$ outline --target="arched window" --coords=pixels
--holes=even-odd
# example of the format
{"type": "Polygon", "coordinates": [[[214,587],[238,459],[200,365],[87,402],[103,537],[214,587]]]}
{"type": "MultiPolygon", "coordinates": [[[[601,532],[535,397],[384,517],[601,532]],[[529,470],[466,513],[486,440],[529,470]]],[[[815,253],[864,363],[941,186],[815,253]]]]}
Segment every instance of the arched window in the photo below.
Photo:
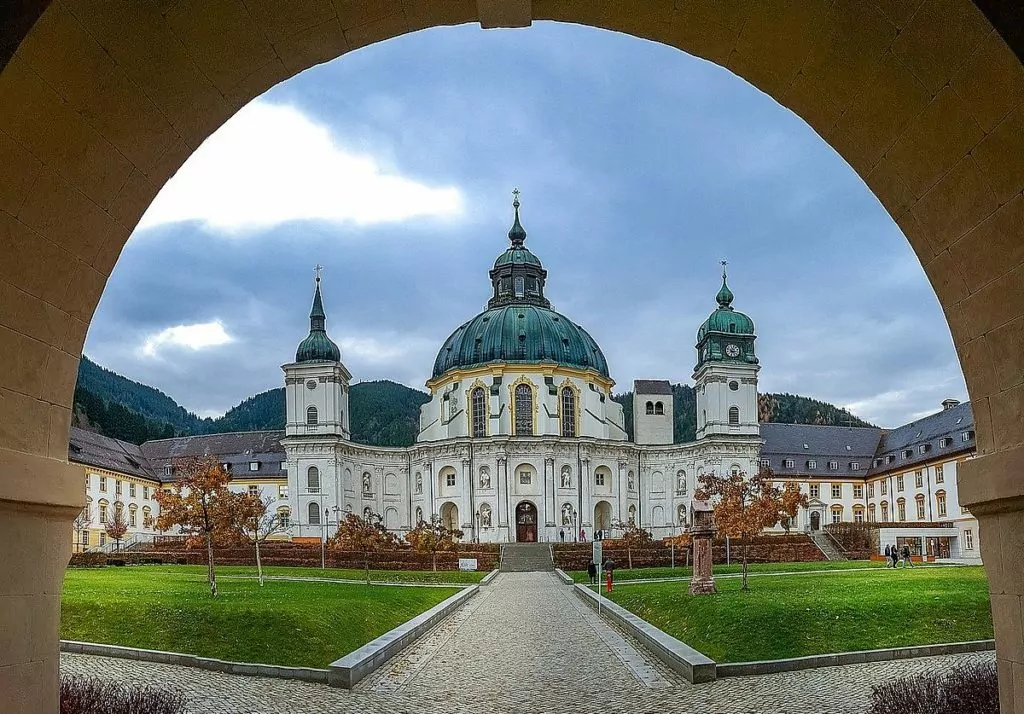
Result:
{"type": "Polygon", "coordinates": [[[525,291],[524,284],[525,286],[524,276],[516,276],[514,279],[514,288],[516,297],[522,297],[525,291]]]}
{"type": "Polygon", "coordinates": [[[133,503],[129,508],[129,527],[133,527],[133,528],[137,526],[137,507],[133,503]]]}
{"type": "Polygon", "coordinates": [[[515,387],[514,396],[515,426],[515,435],[519,436],[524,435],[534,435],[533,412],[533,392],[531,388],[528,384],[520,384],[515,387]]]}
{"type": "Polygon", "coordinates": [[[318,503],[314,502],[308,503],[308,523],[311,525],[321,525],[321,515],[318,503]]]}
{"type": "Polygon", "coordinates": [[[946,492],[941,490],[936,492],[937,512],[938,517],[947,517],[947,505],[946,492]]]}
{"type": "Polygon", "coordinates": [[[563,387],[561,395],[561,435],[564,437],[576,437],[576,406],[575,393],[570,387],[563,387]]]}
{"type": "Polygon", "coordinates": [[[654,413],[657,415],[664,415],[664,404],[660,401],[655,404],[655,409],[654,413]]]}
{"type": "Polygon", "coordinates": [[[730,322],[729,325],[729,332],[731,333],[735,333],[736,331],[736,326],[734,322],[730,322]]]}
{"type": "Polygon", "coordinates": [[[740,413],[738,407],[733,406],[729,408],[728,416],[730,425],[738,425],[740,421],[740,413]]]}
{"type": "Polygon", "coordinates": [[[318,425],[318,411],[315,406],[311,406],[307,408],[306,417],[306,421],[307,425],[318,425]]]}
{"type": "Polygon", "coordinates": [[[472,426],[472,437],[485,437],[487,424],[486,401],[485,390],[481,387],[477,387],[471,392],[472,426]]]}
{"type": "Polygon", "coordinates": [[[287,507],[281,507],[277,509],[277,514],[278,522],[281,528],[286,529],[290,527],[290,509],[287,507]]]}
{"type": "Polygon", "coordinates": [[[925,520],[925,497],[923,494],[919,494],[915,497],[916,505],[916,512],[917,520],[925,520]]]}
{"type": "Polygon", "coordinates": [[[904,498],[900,498],[897,502],[897,506],[898,510],[897,519],[900,523],[906,521],[906,502],[904,498]]]}
{"type": "Polygon", "coordinates": [[[831,508],[831,517],[832,523],[839,523],[842,521],[843,507],[838,505],[833,505],[831,508]]]}
{"type": "Polygon", "coordinates": [[[889,505],[887,501],[882,501],[880,505],[881,514],[881,518],[882,522],[889,522],[889,505]]]}
{"type": "Polygon", "coordinates": [[[648,415],[654,415],[654,406],[652,401],[647,401],[645,407],[645,413],[648,415]]]}
{"type": "Polygon", "coordinates": [[[868,509],[868,522],[876,522],[876,508],[874,504],[869,504],[868,509]]]}
{"type": "Polygon", "coordinates": [[[309,466],[307,473],[307,493],[320,493],[320,477],[318,468],[315,466],[309,466]]]}

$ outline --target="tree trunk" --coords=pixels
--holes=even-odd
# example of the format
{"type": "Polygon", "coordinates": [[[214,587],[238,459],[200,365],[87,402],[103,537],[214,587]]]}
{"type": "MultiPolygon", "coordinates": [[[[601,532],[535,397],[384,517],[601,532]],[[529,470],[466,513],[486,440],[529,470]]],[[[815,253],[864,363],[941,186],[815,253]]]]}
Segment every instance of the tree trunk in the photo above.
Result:
{"type": "Polygon", "coordinates": [[[432,568],[433,572],[437,572],[436,559],[436,551],[432,551],[432,568]]]}
{"type": "Polygon", "coordinates": [[[263,587],[264,582],[261,563],[260,552],[260,546],[259,539],[255,539],[255,547],[256,561],[258,573],[258,579],[260,587],[263,587]]]}
{"type": "Polygon", "coordinates": [[[366,584],[370,586],[369,563],[369,552],[364,553],[364,560],[365,574],[366,584]]]}
{"type": "Polygon", "coordinates": [[[743,538],[742,545],[742,590],[748,590],[748,584],[747,577],[748,573],[747,564],[747,538],[743,538]]]}
{"type": "Polygon", "coordinates": [[[632,564],[631,549],[631,545],[627,547],[627,554],[628,566],[631,571],[633,568],[632,564]]]}
{"type": "Polygon", "coordinates": [[[217,597],[217,587],[215,578],[214,565],[212,542],[212,534],[208,531],[205,536],[206,540],[208,560],[208,579],[212,596],[217,597]]]}

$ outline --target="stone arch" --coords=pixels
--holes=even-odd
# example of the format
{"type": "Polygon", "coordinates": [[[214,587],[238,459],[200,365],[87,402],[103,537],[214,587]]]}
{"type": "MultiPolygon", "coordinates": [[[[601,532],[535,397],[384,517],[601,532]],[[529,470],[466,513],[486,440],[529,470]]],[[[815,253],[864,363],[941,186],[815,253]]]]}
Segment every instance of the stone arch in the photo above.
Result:
{"type": "Polygon", "coordinates": [[[601,500],[596,503],[594,509],[594,527],[595,531],[610,531],[612,524],[612,507],[609,501],[605,500],[601,500]]]}
{"type": "Polygon", "coordinates": [[[651,489],[653,493],[663,493],[665,490],[665,478],[661,471],[656,471],[652,473],[651,482],[652,484],[651,489]]]}
{"type": "Polygon", "coordinates": [[[385,495],[395,495],[399,494],[398,484],[398,480],[395,474],[391,473],[387,473],[384,480],[385,487],[384,491],[385,495]]]}
{"type": "Polygon", "coordinates": [[[655,507],[652,509],[651,526],[653,527],[665,525],[665,521],[664,508],[660,505],[655,507]]]}
{"type": "MultiPolygon", "coordinates": [[[[914,249],[943,307],[976,410],[978,455],[959,472],[961,502],[980,518],[983,541],[1024,530],[1024,495],[1014,467],[1024,456],[1024,386],[1016,350],[990,347],[1019,344],[1024,336],[1024,258],[1017,249],[1024,182],[1024,67],[988,18],[971,0],[920,3],[796,3],[776,12],[752,1],[726,10],[715,4],[677,3],[654,12],[565,0],[519,4],[382,0],[370,12],[364,4],[328,5],[324,21],[302,25],[283,2],[249,14],[238,0],[191,8],[139,3],[127,14],[118,2],[86,1],[75,6],[38,0],[19,20],[0,53],[0,153],[12,179],[0,183],[0,219],[5,251],[0,273],[0,350],[42,367],[36,370],[0,370],[0,424],[14,426],[0,432],[0,470],[11,497],[1,507],[0,540],[25,544],[0,565],[0,575],[33,584],[23,603],[30,610],[58,590],[66,553],[52,546],[83,504],[79,471],[67,463],[65,448],[77,362],[94,308],[128,234],[165,181],[203,140],[248,100],[303,69],[369,44],[427,27],[480,21],[483,26],[525,26],[535,20],[556,20],[605,28],[673,46],[727,67],[800,115],[850,163],[898,223],[914,249]],[[75,71],[68,65],[68,45],[90,60],[75,71]]],[[[0,659],[0,686],[13,676],[21,691],[41,693],[28,707],[55,710],[56,641],[36,662],[14,655],[0,659]]],[[[1002,564],[993,549],[988,569],[992,597],[1020,597],[1023,589],[1017,562],[1002,564]]],[[[996,637],[1019,639],[1020,621],[996,615],[996,637]]],[[[57,630],[58,607],[36,617],[41,638],[57,630]]],[[[988,7],[1007,37],[1014,37],[1012,19],[988,7]]],[[[1024,695],[1004,694],[1004,709],[1024,695]]],[[[0,614],[0,625],[22,615],[12,612],[0,614]]]]}
{"type": "Polygon", "coordinates": [[[457,505],[454,502],[448,501],[441,506],[439,514],[444,527],[453,531],[460,530],[459,519],[459,513],[457,505]]]}
{"type": "Polygon", "coordinates": [[[387,529],[394,530],[399,527],[399,513],[397,509],[398,508],[390,507],[385,509],[384,516],[384,524],[387,529]]]}

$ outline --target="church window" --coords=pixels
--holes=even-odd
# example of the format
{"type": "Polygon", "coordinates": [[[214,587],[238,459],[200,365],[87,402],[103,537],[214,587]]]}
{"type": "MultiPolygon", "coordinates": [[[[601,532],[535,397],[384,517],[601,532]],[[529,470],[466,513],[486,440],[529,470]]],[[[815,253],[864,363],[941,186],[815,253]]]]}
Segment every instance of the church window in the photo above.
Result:
{"type": "Polygon", "coordinates": [[[663,403],[659,401],[655,405],[655,415],[664,415],[664,407],[663,403]]]}
{"type": "Polygon", "coordinates": [[[456,474],[453,472],[447,474],[446,479],[446,485],[453,488],[456,484],[456,474]]]}
{"type": "Polygon", "coordinates": [[[318,468],[315,466],[310,466],[307,472],[307,493],[320,493],[320,476],[318,468]]]}
{"type": "Polygon", "coordinates": [[[136,498],[136,484],[133,482],[129,482],[129,496],[134,498],[135,496],[136,498]]]}
{"type": "Polygon", "coordinates": [[[729,389],[732,391],[738,391],[739,387],[739,383],[734,380],[729,382],[729,389]]]}
{"type": "Polygon", "coordinates": [[[520,276],[517,276],[514,278],[515,294],[516,297],[522,297],[524,294],[524,277],[520,276]]]}
{"type": "Polygon", "coordinates": [[[308,503],[308,521],[310,525],[321,525],[321,516],[318,503],[314,502],[308,503]]]}
{"type": "Polygon", "coordinates": [[[903,475],[899,475],[898,477],[897,475],[897,490],[899,491],[903,491],[904,489],[904,477],[903,475]]]}
{"type": "Polygon", "coordinates": [[[102,493],[107,491],[107,481],[106,476],[100,475],[99,478],[99,489],[102,493]]]}
{"type": "Polygon", "coordinates": [[[702,426],[706,426],[707,424],[707,419],[706,410],[702,410],[702,426]]]}
{"type": "Polygon", "coordinates": [[[923,485],[923,476],[921,470],[917,470],[915,473],[915,486],[920,489],[923,485]]]}
{"type": "Polygon", "coordinates": [[[887,495],[888,488],[887,487],[887,481],[883,479],[880,483],[880,494],[884,496],[885,495],[887,495]]]}
{"type": "Polygon", "coordinates": [[[973,550],[974,548],[973,533],[971,529],[964,530],[965,550],[973,550]]]}
{"type": "Polygon", "coordinates": [[[570,387],[563,387],[561,395],[561,435],[564,437],[576,437],[576,406],[575,393],[570,387]]]}
{"type": "Polygon", "coordinates": [[[318,412],[316,406],[311,406],[307,408],[306,417],[306,421],[307,425],[318,425],[318,412]]]}
{"type": "Polygon", "coordinates": [[[605,486],[605,474],[602,472],[595,472],[594,479],[595,477],[595,485],[600,486],[605,486]]]}
{"type": "Polygon", "coordinates": [[[645,406],[645,413],[648,415],[654,415],[654,406],[652,401],[648,401],[645,406]]]}
{"type": "Polygon", "coordinates": [[[534,431],[533,418],[533,392],[528,384],[520,384],[515,387],[514,396],[515,428],[515,436],[533,435],[534,431]]]}
{"type": "Polygon", "coordinates": [[[738,425],[740,420],[740,413],[738,407],[733,406],[729,408],[729,425],[738,425]]]}
{"type": "Polygon", "coordinates": [[[471,397],[472,407],[472,437],[482,437],[486,436],[486,399],[484,389],[479,386],[473,390],[471,397]]]}

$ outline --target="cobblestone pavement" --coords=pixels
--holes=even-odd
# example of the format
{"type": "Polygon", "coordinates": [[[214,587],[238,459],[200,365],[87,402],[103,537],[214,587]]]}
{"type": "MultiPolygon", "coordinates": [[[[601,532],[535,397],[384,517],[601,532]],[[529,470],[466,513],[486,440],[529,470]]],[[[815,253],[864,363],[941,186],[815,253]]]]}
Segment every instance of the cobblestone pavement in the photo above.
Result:
{"type": "Polygon", "coordinates": [[[960,662],[990,660],[994,653],[959,655],[811,670],[758,677],[732,678],[695,686],[683,682],[632,639],[608,625],[549,573],[503,573],[468,603],[351,692],[303,682],[228,675],[181,667],[82,655],[62,654],[62,671],[130,682],[177,686],[189,695],[191,711],[229,714],[307,714],[437,712],[483,713],[500,712],[719,712],[727,714],[773,712],[790,714],[828,712],[865,712],[872,684],[908,674],[944,668],[960,662]]]}

